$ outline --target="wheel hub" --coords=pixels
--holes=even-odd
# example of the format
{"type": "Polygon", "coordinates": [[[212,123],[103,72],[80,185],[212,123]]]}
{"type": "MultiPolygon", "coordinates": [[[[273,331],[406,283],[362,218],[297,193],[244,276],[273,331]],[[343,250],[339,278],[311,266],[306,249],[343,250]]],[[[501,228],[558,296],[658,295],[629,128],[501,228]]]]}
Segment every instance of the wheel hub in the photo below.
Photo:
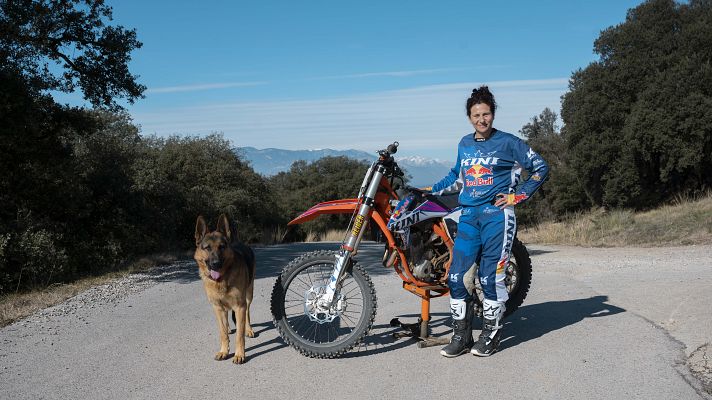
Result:
{"type": "Polygon", "coordinates": [[[513,292],[517,288],[518,284],[518,278],[516,264],[513,262],[511,260],[505,272],[505,285],[507,288],[509,293],[513,292]]]}
{"type": "Polygon", "coordinates": [[[304,305],[304,311],[311,321],[321,324],[330,323],[344,312],[347,307],[347,303],[343,294],[339,293],[335,294],[335,301],[329,301],[326,296],[326,286],[313,286],[304,293],[305,302],[304,305]]]}

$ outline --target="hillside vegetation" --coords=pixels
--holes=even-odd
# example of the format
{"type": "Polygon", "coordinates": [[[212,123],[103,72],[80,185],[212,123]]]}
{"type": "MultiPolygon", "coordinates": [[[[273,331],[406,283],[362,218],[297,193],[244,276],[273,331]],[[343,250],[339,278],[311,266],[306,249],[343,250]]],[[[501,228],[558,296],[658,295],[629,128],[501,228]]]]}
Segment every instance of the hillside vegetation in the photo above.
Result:
{"type": "Polygon", "coordinates": [[[556,112],[546,109],[519,132],[528,139],[529,145],[550,164],[550,179],[532,199],[532,208],[520,216],[523,222],[537,222],[561,218],[572,213],[598,208],[644,210],[667,204],[680,195],[699,196],[712,186],[712,115],[712,27],[712,1],[698,0],[677,3],[671,0],[648,0],[628,12],[624,23],[603,29],[593,48],[599,59],[571,74],[568,91],[562,96],[561,117],[564,126],[556,126],[556,112]]]}
{"type": "Polygon", "coordinates": [[[577,213],[561,222],[545,222],[528,229],[520,229],[518,237],[526,243],[551,244],[597,247],[641,246],[645,247],[660,246],[673,246],[703,244],[712,244],[712,193],[699,199],[681,199],[671,204],[652,210],[638,213],[628,210],[616,210],[610,211],[598,210],[577,213]]]}

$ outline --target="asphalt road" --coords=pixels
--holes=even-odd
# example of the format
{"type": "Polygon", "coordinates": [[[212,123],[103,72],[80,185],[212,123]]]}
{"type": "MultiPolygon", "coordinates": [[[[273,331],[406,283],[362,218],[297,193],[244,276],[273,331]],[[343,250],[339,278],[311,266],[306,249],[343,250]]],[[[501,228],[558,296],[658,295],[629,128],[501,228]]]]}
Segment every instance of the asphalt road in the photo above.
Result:
{"type": "MultiPolygon", "coordinates": [[[[62,304],[0,330],[0,399],[317,399],[443,398],[448,399],[710,399],[702,384],[690,371],[689,358],[707,362],[712,354],[704,353],[712,338],[712,246],[638,249],[599,249],[529,246],[534,267],[533,287],[524,305],[507,320],[500,352],[486,359],[465,355],[452,360],[439,356],[439,347],[420,349],[409,339],[392,339],[391,317],[414,321],[420,310],[419,299],[402,289],[399,277],[380,266],[382,245],[367,243],[362,246],[360,258],[372,277],[379,298],[375,325],[364,345],[337,360],[308,359],[283,343],[270,321],[269,298],[276,274],[289,260],[307,249],[335,248],[335,244],[283,245],[257,249],[258,269],[252,315],[256,338],[246,340],[248,363],[241,365],[212,359],[219,346],[216,324],[193,263],[183,263],[155,282],[114,302],[75,306],[69,314],[62,304]]],[[[434,335],[448,335],[448,299],[435,299],[432,304],[434,335]]]]}

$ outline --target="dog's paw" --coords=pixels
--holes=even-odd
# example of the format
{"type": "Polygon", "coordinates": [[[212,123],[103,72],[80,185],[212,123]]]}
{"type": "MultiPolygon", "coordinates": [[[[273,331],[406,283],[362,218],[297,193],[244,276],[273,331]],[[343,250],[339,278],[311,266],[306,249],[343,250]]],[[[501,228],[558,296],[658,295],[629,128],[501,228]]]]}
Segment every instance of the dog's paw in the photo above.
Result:
{"type": "Polygon", "coordinates": [[[242,355],[235,354],[235,355],[232,362],[235,364],[243,364],[246,360],[246,358],[244,354],[242,355]]]}
{"type": "Polygon", "coordinates": [[[217,360],[224,360],[228,358],[229,353],[227,352],[217,352],[215,355],[214,359],[217,360]]]}
{"type": "Polygon", "coordinates": [[[252,338],[256,337],[255,336],[254,331],[253,332],[252,328],[247,328],[245,331],[245,336],[252,338]]]}

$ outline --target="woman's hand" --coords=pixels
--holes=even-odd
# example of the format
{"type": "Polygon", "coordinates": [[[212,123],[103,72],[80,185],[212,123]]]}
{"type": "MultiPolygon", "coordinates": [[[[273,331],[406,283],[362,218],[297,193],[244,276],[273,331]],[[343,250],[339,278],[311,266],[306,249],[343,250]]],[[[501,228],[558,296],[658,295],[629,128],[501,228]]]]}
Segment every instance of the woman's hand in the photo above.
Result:
{"type": "Polygon", "coordinates": [[[419,188],[411,186],[406,186],[406,190],[407,190],[412,193],[419,195],[417,196],[425,197],[426,195],[431,193],[431,187],[419,188]]]}
{"type": "Polygon", "coordinates": [[[500,208],[500,209],[504,209],[510,206],[513,206],[523,201],[527,198],[526,194],[516,195],[512,193],[508,194],[502,193],[497,193],[496,198],[494,205],[500,208]]]}

